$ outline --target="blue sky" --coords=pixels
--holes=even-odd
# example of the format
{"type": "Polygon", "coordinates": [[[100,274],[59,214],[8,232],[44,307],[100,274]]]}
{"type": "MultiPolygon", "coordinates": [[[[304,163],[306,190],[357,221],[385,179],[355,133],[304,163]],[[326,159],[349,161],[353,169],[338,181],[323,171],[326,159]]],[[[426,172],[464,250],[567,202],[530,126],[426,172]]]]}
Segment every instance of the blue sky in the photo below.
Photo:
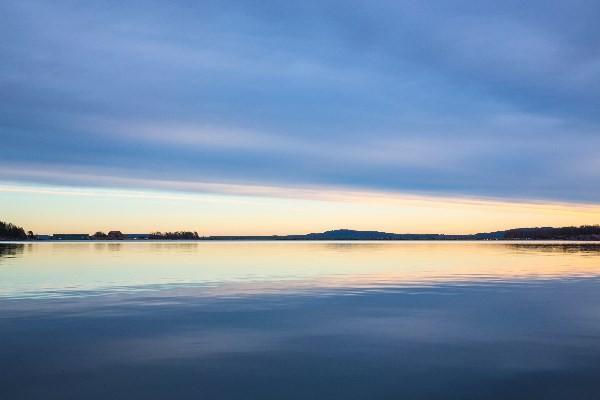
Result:
{"type": "Polygon", "coordinates": [[[136,2],[5,1],[0,4],[0,133],[2,148],[0,180],[9,183],[154,190],[197,191],[206,184],[236,187],[319,188],[543,202],[600,203],[600,3],[593,1],[485,1],[379,2],[329,1],[277,2],[266,1],[136,2]]]}

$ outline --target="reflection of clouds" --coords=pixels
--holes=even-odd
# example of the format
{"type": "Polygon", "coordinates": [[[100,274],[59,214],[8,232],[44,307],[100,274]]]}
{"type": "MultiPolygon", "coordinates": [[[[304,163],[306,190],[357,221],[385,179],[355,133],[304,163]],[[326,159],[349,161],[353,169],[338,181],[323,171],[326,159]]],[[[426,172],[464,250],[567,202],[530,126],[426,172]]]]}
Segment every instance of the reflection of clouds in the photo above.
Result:
{"type": "MultiPolygon", "coordinates": [[[[168,291],[129,293],[124,297],[104,296],[18,302],[22,310],[18,312],[2,305],[0,315],[4,328],[0,359],[18,359],[18,368],[10,368],[4,373],[8,380],[20,383],[36,380],[35,388],[68,386],[68,390],[91,391],[97,384],[108,385],[113,392],[124,381],[129,392],[154,396],[161,387],[183,387],[188,394],[200,386],[200,398],[209,391],[228,398],[266,398],[275,390],[289,394],[290,383],[304,394],[297,398],[311,398],[316,384],[320,382],[319,390],[334,393],[336,398],[351,398],[356,389],[368,389],[368,395],[358,398],[388,398],[391,393],[406,398],[417,392],[426,398],[447,399],[449,389],[456,398],[483,398],[472,394],[474,389],[491,391],[490,399],[519,398],[522,392],[519,382],[537,388],[555,385],[556,393],[597,387],[600,327],[596,315],[600,297],[596,281],[544,281],[535,285],[441,286],[393,292],[378,291],[330,292],[328,297],[307,293],[297,297],[279,293],[230,298],[193,296],[168,291]],[[141,377],[148,377],[139,388],[130,386],[141,377]],[[44,380],[41,376],[51,376],[51,384],[44,380]]],[[[564,398],[550,395],[528,395],[522,398],[564,398]]]]}
{"type": "Polygon", "coordinates": [[[135,362],[201,358],[219,355],[233,355],[241,353],[250,353],[270,351],[275,351],[280,338],[276,335],[263,331],[245,329],[233,330],[219,330],[213,331],[200,329],[196,331],[175,332],[172,330],[165,333],[132,338],[118,339],[104,343],[97,350],[109,358],[113,362],[125,359],[135,362]]]}
{"type": "Polygon", "coordinates": [[[115,298],[110,297],[28,301],[28,306],[21,304],[21,310],[12,313],[4,306],[0,316],[31,332],[54,331],[55,335],[44,339],[43,343],[53,343],[57,337],[64,339],[49,351],[56,362],[91,368],[100,364],[139,365],[149,362],[168,365],[174,362],[195,362],[206,359],[287,355],[290,363],[302,362],[308,353],[315,357],[352,357],[365,360],[396,358],[395,368],[409,368],[415,365],[425,368],[458,368],[466,363],[479,366],[483,371],[514,374],[529,371],[567,371],[573,364],[584,365],[600,353],[597,338],[600,334],[600,326],[593,317],[599,300],[595,284],[585,281],[563,282],[547,282],[535,286],[441,287],[401,292],[362,292],[352,296],[331,292],[327,298],[313,295],[293,296],[277,294],[231,299],[175,296],[115,298]],[[67,342],[72,349],[67,355],[60,353],[67,342]]]}
{"type": "Polygon", "coordinates": [[[158,242],[151,242],[43,243],[29,245],[24,255],[11,261],[17,268],[0,271],[0,296],[10,298],[60,297],[137,294],[141,292],[197,297],[248,297],[272,293],[327,295],[353,291],[384,290],[447,285],[504,284],[510,283],[532,285],[541,280],[600,277],[600,266],[596,259],[600,245],[591,243],[439,242],[158,242]]]}

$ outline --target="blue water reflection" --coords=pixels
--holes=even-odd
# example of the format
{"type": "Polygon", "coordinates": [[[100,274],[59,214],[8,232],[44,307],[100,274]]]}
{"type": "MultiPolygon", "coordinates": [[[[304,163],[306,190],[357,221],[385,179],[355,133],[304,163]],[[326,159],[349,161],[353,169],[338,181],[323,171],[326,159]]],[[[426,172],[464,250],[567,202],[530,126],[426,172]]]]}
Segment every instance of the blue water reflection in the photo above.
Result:
{"type": "Polygon", "coordinates": [[[0,398],[128,398],[304,399],[308,398],[383,399],[597,399],[600,395],[600,244],[450,243],[119,243],[47,244],[0,244],[0,364],[0,398]]]}

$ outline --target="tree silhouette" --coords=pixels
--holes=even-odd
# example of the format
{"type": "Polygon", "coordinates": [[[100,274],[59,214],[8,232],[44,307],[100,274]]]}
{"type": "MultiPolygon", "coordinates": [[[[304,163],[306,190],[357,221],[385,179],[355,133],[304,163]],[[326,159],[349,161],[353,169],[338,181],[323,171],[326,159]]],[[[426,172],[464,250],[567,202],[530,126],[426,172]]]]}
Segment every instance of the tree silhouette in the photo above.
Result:
{"type": "Polygon", "coordinates": [[[28,238],[23,228],[17,226],[13,224],[0,221],[0,239],[7,240],[24,240],[28,238]]]}
{"type": "Polygon", "coordinates": [[[149,238],[153,240],[200,240],[199,236],[197,232],[181,231],[177,231],[175,232],[163,232],[165,233],[157,232],[151,233],[149,238]]]}

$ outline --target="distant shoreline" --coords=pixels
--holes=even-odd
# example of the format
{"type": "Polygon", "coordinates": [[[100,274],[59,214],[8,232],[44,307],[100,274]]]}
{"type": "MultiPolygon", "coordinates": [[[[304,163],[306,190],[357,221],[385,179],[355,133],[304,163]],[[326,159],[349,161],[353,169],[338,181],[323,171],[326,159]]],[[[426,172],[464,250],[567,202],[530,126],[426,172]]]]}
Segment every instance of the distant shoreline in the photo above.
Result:
{"type": "MultiPolygon", "coordinates": [[[[376,231],[362,231],[346,229],[339,229],[316,233],[289,235],[229,235],[201,236],[196,232],[188,232],[182,231],[162,233],[158,232],[145,234],[125,234],[118,231],[111,231],[107,234],[98,231],[95,235],[84,234],[68,234],[36,235],[32,234],[15,236],[0,236],[0,241],[49,242],[84,242],[88,241],[103,242],[120,242],[124,241],[137,242],[168,241],[229,241],[233,242],[250,241],[373,241],[381,242],[390,241],[538,241],[550,240],[571,241],[600,241],[600,225],[587,225],[578,227],[565,227],[557,228],[551,227],[519,228],[493,232],[470,234],[401,234],[376,231]]],[[[17,228],[22,232],[22,228],[17,228]]]]}
{"type": "Polygon", "coordinates": [[[142,245],[159,244],[207,244],[211,243],[250,244],[268,243],[293,244],[311,243],[318,244],[334,243],[343,244],[399,244],[403,243],[407,244],[411,243],[448,244],[453,243],[458,244],[462,243],[464,244],[473,243],[495,245],[509,244],[532,245],[566,245],[593,246],[600,245],[600,239],[594,240],[588,239],[584,240],[572,239],[509,239],[487,240],[482,239],[476,240],[465,239],[461,240],[430,240],[426,239],[404,240],[361,240],[357,239],[353,240],[270,240],[254,240],[250,239],[240,240],[213,239],[209,240],[121,240],[114,241],[89,239],[91,240],[0,240],[0,246],[11,245],[18,246],[51,244],[73,244],[122,245],[138,244],[142,245]]]}
{"type": "Polygon", "coordinates": [[[70,239],[65,240],[59,239],[47,239],[43,240],[29,239],[20,240],[10,239],[0,239],[0,243],[104,243],[108,244],[125,243],[159,243],[182,242],[190,243],[203,242],[308,242],[408,242],[485,242],[489,243],[496,242],[500,243],[505,242],[579,242],[583,243],[587,242],[592,243],[596,242],[600,243],[600,239],[523,239],[292,239],[252,238],[244,238],[229,239],[221,238],[199,239],[124,239],[118,240],[96,239],[80,239],[82,240],[70,239]]]}

